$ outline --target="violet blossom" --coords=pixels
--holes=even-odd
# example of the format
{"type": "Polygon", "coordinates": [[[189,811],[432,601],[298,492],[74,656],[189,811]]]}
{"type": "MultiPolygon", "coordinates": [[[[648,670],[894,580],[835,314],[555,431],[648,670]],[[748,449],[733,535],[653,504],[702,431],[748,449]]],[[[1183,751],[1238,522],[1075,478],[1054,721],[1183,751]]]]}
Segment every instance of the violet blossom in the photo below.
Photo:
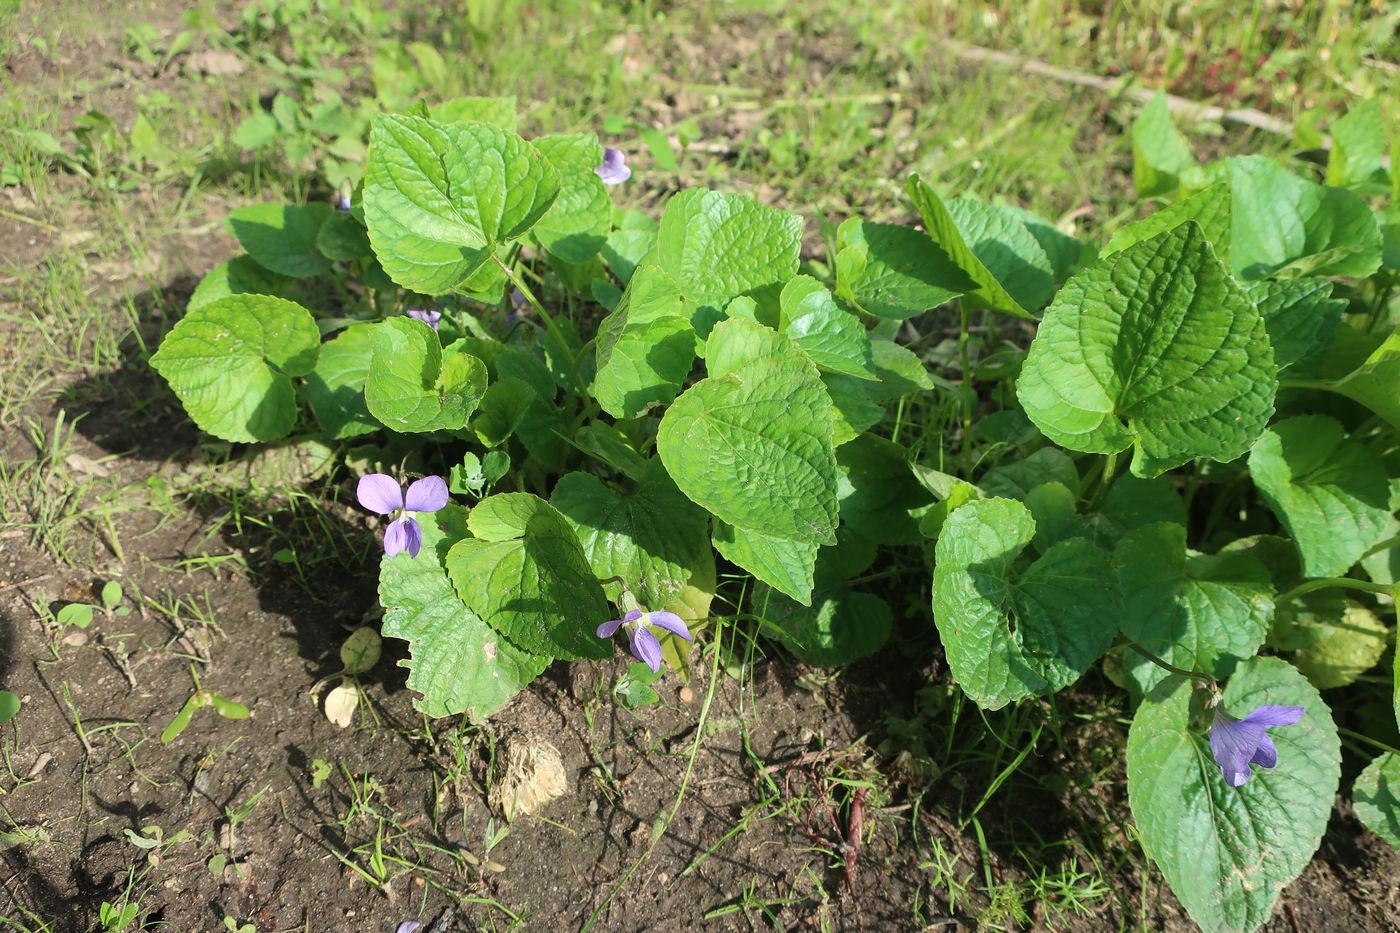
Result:
{"type": "Polygon", "coordinates": [[[1305,712],[1305,707],[1266,704],[1257,707],[1242,719],[1237,719],[1218,709],[1209,731],[1209,740],[1213,756],[1227,784],[1233,787],[1240,787],[1252,777],[1251,764],[1270,769],[1277,764],[1277,750],[1273,741],[1266,732],[1267,728],[1294,725],[1305,712]]]}
{"type": "Polygon", "coordinates": [[[342,214],[351,214],[351,197],[349,193],[341,191],[336,196],[333,207],[336,212],[342,214]]]}
{"type": "Polygon", "coordinates": [[[616,149],[605,148],[603,160],[601,164],[595,168],[595,172],[602,180],[605,185],[612,186],[620,184],[628,180],[632,173],[630,168],[626,165],[624,152],[616,149]]]}
{"type": "Polygon", "coordinates": [[[435,513],[449,502],[448,488],[443,478],[436,476],[427,476],[412,483],[405,494],[399,482],[387,474],[369,474],[361,477],[357,489],[357,499],[362,506],[377,514],[396,516],[386,530],[384,538],[385,555],[391,557],[406,549],[411,557],[416,557],[421,547],[422,535],[414,513],[435,513]]]}
{"type": "Polygon", "coordinates": [[[610,638],[621,628],[625,627],[629,637],[629,648],[633,656],[647,665],[654,672],[659,671],[662,661],[662,649],[657,637],[648,629],[648,625],[654,625],[671,632],[684,639],[693,641],[693,637],[682,619],[676,614],[664,611],[646,612],[639,609],[634,609],[625,613],[622,619],[608,621],[598,627],[596,633],[599,638],[610,638]]]}
{"type": "Polygon", "coordinates": [[[424,323],[431,327],[434,331],[438,330],[440,321],[442,316],[442,312],[437,310],[417,308],[412,308],[405,312],[406,316],[424,323]]]}

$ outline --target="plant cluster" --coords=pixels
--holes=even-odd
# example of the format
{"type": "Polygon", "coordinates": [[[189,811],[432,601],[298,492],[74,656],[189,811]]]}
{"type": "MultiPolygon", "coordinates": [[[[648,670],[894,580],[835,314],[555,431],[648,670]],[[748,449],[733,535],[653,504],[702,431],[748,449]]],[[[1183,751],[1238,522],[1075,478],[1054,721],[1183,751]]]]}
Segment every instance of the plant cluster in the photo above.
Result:
{"type": "Polygon", "coordinates": [[[609,186],[626,181],[625,163],[590,134],[521,137],[511,101],[468,97],[371,118],[365,173],[340,203],[252,205],[227,220],[246,252],[206,276],[151,361],[203,431],[236,443],[335,443],[358,474],[360,504],[388,519],[379,579],[384,635],[408,642],[408,682],[425,714],[489,717],[555,659],[607,659],[619,629],[648,669],[686,668],[689,639],[710,620],[719,558],[742,571],[736,611],[803,662],[839,666],[881,649],[896,617],[878,581],[914,569],[932,574],[932,618],[956,684],[986,710],[1068,689],[1094,669],[1127,692],[1134,711],[1126,750],[1130,803],[1143,843],[1192,917],[1210,930],[1257,927],[1318,846],[1341,778],[1341,738],[1383,749],[1351,789],[1361,819],[1400,846],[1395,678],[1374,673],[1390,651],[1400,523],[1400,347],[1393,287],[1400,276],[1400,215],[1379,118],[1370,104],[1338,122],[1323,184],[1306,169],[1248,155],[1199,165],[1159,98],[1133,126],[1134,181],[1159,209],[1092,245],[1021,209],[941,195],[915,175],[906,188],[922,228],[852,218],[824,229],[826,260],[803,260],[803,219],[737,194],[693,188],[670,195],[658,220],[613,206],[609,186]]]}

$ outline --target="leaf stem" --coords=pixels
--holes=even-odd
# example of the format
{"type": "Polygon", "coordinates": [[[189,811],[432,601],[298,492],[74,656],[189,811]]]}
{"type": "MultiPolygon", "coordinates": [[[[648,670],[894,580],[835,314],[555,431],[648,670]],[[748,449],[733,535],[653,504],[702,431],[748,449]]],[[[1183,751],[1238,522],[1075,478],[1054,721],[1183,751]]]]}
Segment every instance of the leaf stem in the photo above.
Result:
{"type": "Polygon", "coordinates": [[[1363,553],[1360,560],[1363,560],[1369,557],[1387,550],[1400,546],[1400,534],[1393,537],[1383,540],[1363,553]]]}
{"type": "Polygon", "coordinates": [[[1274,600],[1276,607],[1313,591],[1330,588],[1344,588],[1385,595],[1395,595],[1393,586],[1343,577],[1323,578],[1307,581],[1280,595],[1274,600]]]}
{"type": "Polygon", "coordinates": [[[974,413],[975,399],[970,368],[970,355],[969,312],[965,301],[959,300],[960,323],[959,346],[961,381],[961,447],[960,451],[964,464],[964,475],[970,477],[971,473],[970,452],[970,435],[974,413]]]}
{"type": "Polygon", "coordinates": [[[563,332],[553,317],[543,306],[518,272],[498,256],[493,254],[493,259],[509,279],[541,317],[546,329],[566,356],[575,390],[581,398],[583,392],[578,380],[578,361],[563,332]]]}
{"type": "Polygon", "coordinates": [[[1400,750],[1385,743],[1365,735],[1343,727],[1338,726],[1338,734],[1371,746],[1380,750],[1391,754],[1400,755],[1400,750]]]}
{"type": "Polygon", "coordinates": [[[1178,667],[1167,662],[1154,654],[1132,639],[1120,634],[1119,638],[1121,642],[1145,658],[1168,672],[1188,678],[1207,685],[1215,685],[1215,679],[1207,674],[1178,667]]]}

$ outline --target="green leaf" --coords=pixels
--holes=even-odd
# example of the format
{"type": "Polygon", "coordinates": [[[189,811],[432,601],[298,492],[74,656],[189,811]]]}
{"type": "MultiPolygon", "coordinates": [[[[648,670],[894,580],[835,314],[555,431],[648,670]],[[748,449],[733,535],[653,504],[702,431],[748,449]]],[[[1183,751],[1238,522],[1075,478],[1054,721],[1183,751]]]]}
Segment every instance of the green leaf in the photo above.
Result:
{"type": "Polygon", "coordinates": [[[636,481],[640,481],[648,471],[650,461],[642,457],[633,441],[614,425],[599,421],[580,427],[574,436],[575,444],[588,455],[636,481]]]}
{"type": "Polygon", "coordinates": [[[479,537],[460,540],[448,552],[445,564],[453,585],[464,602],[491,627],[528,652],[560,658],[607,658],[613,651],[610,643],[595,636],[596,626],[610,618],[605,595],[569,522],[544,500],[521,492],[491,496],[474,508],[468,521],[471,532],[479,537]]]}
{"type": "Polygon", "coordinates": [[[659,224],[648,215],[632,208],[623,214],[618,227],[609,234],[601,253],[609,269],[625,287],[629,282],[634,271],[655,245],[659,224]]]}
{"type": "Polygon", "coordinates": [[[838,492],[841,525],[877,544],[893,545],[918,543],[920,537],[917,523],[910,512],[930,503],[933,497],[917,482],[910,468],[907,451],[898,445],[877,436],[863,435],[835,451],[839,473],[838,492]]]}
{"type": "Polygon", "coordinates": [[[1169,523],[1184,526],[1188,523],[1186,503],[1169,477],[1164,476],[1148,479],[1124,475],[1115,480],[1091,520],[1096,539],[1102,546],[1113,547],[1129,532],[1153,523],[1169,523]]]}
{"type": "Polygon", "coordinates": [[[780,293],[781,308],[780,329],[810,356],[820,369],[863,379],[875,379],[870,336],[858,318],[838,305],[831,293],[818,280],[802,274],[790,280],[780,293]]]}
{"type": "Polygon", "coordinates": [[[1054,268],[1040,243],[1016,214],[1010,210],[969,198],[954,198],[945,205],[967,247],[1020,306],[1027,309],[1040,308],[1048,299],[1055,283],[1054,268]]]}
{"type": "Polygon", "coordinates": [[[547,667],[550,658],[526,653],[486,624],[456,593],[443,565],[451,546],[467,537],[465,508],[450,504],[434,514],[418,516],[424,543],[417,558],[401,554],[381,559],[378,600],[384,609],[382,635],[408,641],[409,657],[398,662],[409,671],[407,686],[421,697],[415,698],[414,707],[433,718],[464,714],[478,722],[494,713],[547,667]]]}
{"type": "Polygon", "coordinates": [[[605,186],[595,170],[602,163],[603,149],[594,133],[538,137],[532,143],[557,171],[560,181],[558,197],[535,227],[534,234],[547,251],[567,263],[583,263],[597,255],[606,242],[611,228],[612,202],[605,186]]]}
{"type": "Polygon", "coordinates": [[[332,260],[348,262],[364,258],[369,258],[373,255],[366,228],[352,216],[333,212],[321,226],[317,236],[317,247],[323,255],[332,260]]]}
{"type": "Polygon", "coordinates": [[[1400,382],[1400,329],[1396,330],[1353,371],[1340,379],[1320,384],[1319,387],[1342,394],[1366,406],[1396,428],[1400,430],[1400,392],[1395,391],[1400,382]]]}
{"type": "Polygon", "coordinates": [[[444,294],[459,286],[491,258],[499,245],[524,235],[549,209],[559,190],[559,174],[535,148],[513,133],[485,123],[437,123],[417,116],[376,115],[371,123],[370,148],[363,198],[365,218],[376,255],[390,277],[403,287],[427,294],[444,294]]]}
{"type": "Polygon", "coordinates": [[[696,333],[705,338],[727,304],[740,295],[774,293],[796,273],[801,241],[801,220],[797,216],[769,208],[745,197],[692,188],[673,197],[667,204],[650,258],[637,268],[618,307],[598,326],[597,375],[592,391],[605,411],[617,418],[634,418],[652,405],[672,401],[693,365],[696,333]]]}
{"type": "Polygon", "coordinates": [[[18,714],[22,706],[20,699],[16,694],[7,690],[0,690],[0,725],[7,723],[18,714]]]}
{"type": "Polygon", "coordinates": [[[513,96],[494,97],[482,96],[466,96],[448,100],[431,107],[429,113],[433,120],[442,123],[476,122],[490,124],[504,131],[517,132],[517,99],[513,96]]]}
{"type": "Polygon", "coordinates": [[[109,611],[118,607],[122,602],[124,595],[123,587],[116,581],[107,581],[100,590],[100,597],[104,608],[109,611]]]}
{"type": "Polygon", "coordinates": [[[1293,175],[1273,160],[1259,156],[1232,157],[1227,163],[1232,198],[1231,269],[1238,276],[1245,279],[1261,278],[1284,271],[1315,275],[1369,276],[1381,263],[1381,239],[1377,220],[1364,200],[1351,191],[1321,186],[1293,175]]]}
{"type": "Polygon", "coordinates": [[[364,385],[365,402],[371,414],[390,428],[402,432],[422,432],[462,429],[486,392],[487,372],[484,362],[463,351],[441,347],[437,333],[424,323],[405,317],[393,317],[373,325],[369,337],[372,352],[369,373],[364,385]]]}
{"type": "Polygon", "coordinates": [[[854,439],[881,421],[885,413],[881,405],[872,400],[866,388],[871,383],[853,377],[828,373],[821,377],[833,404],[833,444],[838,447],[854,439]]]}
{"type": "Polygon", "coordinates": [[[324,274],[331,270],[331,262],[319,250],[317,245],[320,227],[333,214],[329,204],[314,203],[306,205],[287,205],[265,204],[247,206],[231,212],[226,221],[227,226],[250,256],[263,267],[273,272],[294,278],[306,278],[324,274]]]}
{"type": "Polygon", "coordinates": [[[965,693],[984,709],[996,709],[1024,697],[1055,692],[1073,683],[1110,647],[1118,629],[1118,609],[1111,585],[1112,571],[1106,554],[1082,537],[1059,542],[1026,567],[1018,561],[1037,531],[1029,509],[1008,498],[967,501],[948,516],[937,540],[933,587],[933,615],[954,677],[965,693]]]}
{"type": "Polygon", "coordinates": [[[471,423],[478,440],[486,447],[494,447],[504,443],[516,430],[528,414],[538,397],[530,385],[519,379],[507,378],[498,381],[489,386],[481,400],[479,408],[471,423]]]}
{"type": "Polygon", "coordinates": [[[1383,179],[1385,170],[1386,136],[1378,98],[1373,97],[1361,102],[1331,127],[1332,146],[1329,151],[1326,172],[1326,185],[1338,187],[1350,187],[1370,182],[1377,176],[1383,179]]]}
{"type": "Polygon", "coordinates": [[[1080,268],[1088,255],[1092,258],[1092,249],[1072,236],[1063,232],[1050,221],[1022,208],[1009,206],[1000,209],[1021,222],[1040,246],[1050,261],[1056,284],[1061,284],[1080,268]]]}
{"type": "Polygon", "coordinates": [[[718,319],[721,309],[737,296],[771,290],[775,292],[797,272],[803,222],[799,216],[765,206],[744,196],[693,188],[671,197],[663,213],[653,256],[659,267],[673,279],[687,315],[702,338],[707,337],[710,325],[718,319]]]}
{"type": "Polygon", "coordinates": [[[1215,258],[1198,225],[1188,223],[1129,248],[1072,278],[1056,297],[1039,328],[1017,382],[1017,394],[1028,416],[1051,440],[1069,449],[1108,454],[1134,445],[1132,473],[1148,478],[1198,457],[1228,462],[1247,451],[1271,415],[1278,380],[1263,320],[1255,306],[1215,258]]]}
{"type": "Polygon", "coordinates": [[[1182,177],[1198,167],[1187,140],[1174,124],[1165,93],[1160,91],[1140,110],[1132,125],[1133,178],[1137,194],[1141,197],[1173,194],[1181,185],[1182,177]]]}
{"type": "Polygon", "coordinates": [[[1322,415],[1302,415],[1273,424],[1258,441],[1248,460],[1250,473],[1266,502],[1291,534],[1301,555],[1304,577],[1331,577],[1345,574],[1370,547],[1383,539],[1389,519],[1389,487],[1384,466],[1372,451],[1358,442],[1347,440],[1341,423],[1322,415]]]}
{"type": "Polygon", "coordinates": [[[816,562],[820,545],[814,542],[779,538],[755,530],[740,528],[717,521],[713,534],[713,545],[724,558],[752,574],[761,581],[805,606],[811,603],[816,562]]]}
{"type": "Polygon", "coordinates": [[[1055,482],[1070,490],[1077,491],[1080,484],[1080,477],[1074,461],[1064,452],[1052,447],[1044,447],[1019,460],[1011,460],[992,469],[979,480],[977,485],[987,496],[1024,500],[1031,490],[1042,483],[1055,482]]]}
{"type": "Polygon", "coordinates": [[[892,630],[893,616],[889,605],[878,596],[849,590],[838,584],[819,593],[810,607],[796,602],[764,586],[759,586],[752,597],[755,610],[764,624],[763,633],[776,638],[799,659],[806,663],[819,666],[841,666],[875,653],[886,643],[892,630]]]}
{"type": "Polygon", "coordinates": [[[277,140],[281,133],[276,119],[269,113],[260,111],[243,119],[236,128],[231,138],[233,143],[241,149],[257,151],[264,148],[277,140]]]}
{"type": "MultiPolygon", "coordinates": [[[[1238,551],[1209,555],[1187,550],[1184,525],[1155,522],[1125,534],[1113,553],[1122,608],[1122,632],[1150,652],[1178,667],[1207,673],[1218,678],[1228,677],[1239,662],[1254,655],[1265,641],[1274,612],[1272,581],[1268,569],[1254,557],[1238,551]]],[[[1125,672],[1139,692],[1146,693],[1167,676],[1162,669],[1131,650],[1124,652],[1125,672]]]]}
{"type": "Polygon", "coordinates": [[[725,522],[778,537],[817,543],[833,543],[837,518],[837,471],[832,442],[833,407],[814,364],[787,338],[751,321],[731,320],[716,326],[707,345],[708,377],[692,386],[669,407],[659,425],[657,444],[662,461],[684,494],[725,522]]]}
{"type": "Polygon", "coordinates": [[[1384,753],[1371,762],[1355,780],[1352,790],[1352,802],[1358,818],[1370,829],[1396,849],[1400,849],[1400,754],[1384,753]]]}
{"type": "Polygon", "coordinates": [[[650,462],[642,480],[628,493],[618,495],[590,473],[569,473],[558,480],[550,501],[574,529],[597,579],[621,577],[641,605],[649,609],[671,609],[688,585],[713,593],[715,581],[714,561],[708,538],[708,516],[682,495],[657,461],[650,462]]]}
{"type": "Polygon", "coordinates": [[[1321,840],[1331,812],[1340,772],[1340,744],[1328,707],[1302,675],[1277,658],[1254,658],[1242,663],[1224,690],[1224,709],[1239,718],[1261,704],[1300,705],[1307,710],[1298,724],[1269,731],[1279,756],[1276,769],[1258,769],[1243,787],[1229,788],[1212,758],[1200,699],[1204,697],[1186,678],[1174,676],[1164,681],[1140,704],[1129,733],[1127,756],[1129,803],[1146,852],[1154,859],[1192,919],[1205,931],[1250,931],[1267,922],[1283,888],[1304,870],[1321,840]]]}
{"type": "Polygon", "coordinates": [[[836,260],[837,294],[868,314],[901,321],[943,304],[975,288],[975,284],[940,246],[920,231],[901,225],[876,223],[852,217],[841,225],[837,234],[839,252],[836,260]]]}
{"type": "Polygon", "coordinates": [[[674,400],[694,364],[696,337],[689,318],[682,310],[680,296],[673,279],[650,261],[636,269],[618,306],[600,323],[597,336],[597,371],[591,391],[603,410],[617,418],[634,418],[652,406],[674,400]]]}
{"type": "Polygon", "coordinates": [[[340,656],[344,674],[359,674],[371,670],[379,661],[382,650],[382,641],[379,633],[369,626],[360,626],[351,632],[341,646],[340,656]]]}
{"type": "Polygon", "coordinates": [[[1027,264],[1013,251],[997,245],[996,234],[1002,230],[986,206],[958,208],[964,220],[976,225],[967,238],[960,229],[959,222],[935,192],[915,174],[908,180],[907,191],[932,239],[968,277],[975,287],[969,291],[990,308],[1031,320],[1035,318],[1010,291],[1011,286],[1002,282],[994,271],[985,264],[982,256],[1003,258],[996,263],[1002,271],[1018,273],[1016,284],[1023,297],[1044,297],[1050,287],[1036,272],[1049,269],[1049,260],[1025,228],[1020,226],[1020,233],[1030,240],[1031,249],[1012,234],[1012,239],[1032,256],[1039,250],[1038,260],[1027,264]]]}
{"type": "Polygon", "coordinates": [[[290,286],[292,279],[266,269],[250,257],[243,254],[217,266],[204,276],[196,287],[186,306],[186,314],[195,311],[222,298],[237,294],[251,294],[281,296],[290,286]]]}
{"type": "Polygon", "coordinates": [[[1368,607],[1348,598],[1337,588],[1304,594],[1286,605],[1276,619],[1271,643],[1275,648],[1294,651],[1293,664],[1320,690],[1331,689],[1351,684],[1379,663],[1389,643],[1389,629],[1368,607]]]}
{"type": "Polygon", "coordinates": [[[315,368],[306,378],[306,392],[318,421],[331,438],[344,439],[371,433],[382,426],[369,412],[364,397],[364,387],[370,371],[373,352],[374,324],[354,324],[321,346],[315,368]]]}
{"type": "Polygon", "coordinates": [[[1231,237],[1232,203],[1228,184],[1220,182],[1165,207],[1145,218],[1120,228],[1100,252],[1100,260],[1193,220],[1198,225],[1222,262],[1228,262],[1231,237]]]}
{"type": "Polygon", "coordinates": [[[934,388],[934,384],[924,364],[917,354],[891,340],[876,336],[871,339],[872,359],[878,382],[864,382],[862,386],[871,400],[877,402],[890,401],[934,388]]]}
{"type": "Polygon", "coordinates": [[[1346,300],[1332,297],[1332,282],[1323,279],[1301,278],[1290,280],[1265,280],[1248,283],[1245,291],[1255,303],[1263,318],[1280,372],[1324,357],[1331,346],[1343,313],[1347,306],[1346,300]]]}
{"type": "Polygon", "coordinates": [[[274,440],[289,433],[297,421],[297,406],[291,377],[306,375],[316,363],[320,336],[310,312],[298,304],[269,296],[237,295],[214,301],[185,316],[166,336],[150,363],[172,387],[192,419],[203,431],[228,441],[245,442],[274,440]]]}

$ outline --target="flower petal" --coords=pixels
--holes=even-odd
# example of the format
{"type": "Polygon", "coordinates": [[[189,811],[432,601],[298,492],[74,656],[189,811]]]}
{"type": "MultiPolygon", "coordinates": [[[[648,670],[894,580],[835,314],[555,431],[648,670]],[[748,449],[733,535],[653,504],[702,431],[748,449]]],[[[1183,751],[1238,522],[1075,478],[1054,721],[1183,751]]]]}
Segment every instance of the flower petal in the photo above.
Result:
{"type": "MultiPolygon", "coordinates": [[[[386,556],[392,557],[409,548],[410,544],[410,534],[408,530],[409,519],[405,516],[390,523],[386,529],[384,539],[384,548],[386,556]]],[[[413,524],[416,530],[416,523],[413,524]]]]}
{"type": "Polygon", "coordinates": [[[660,644],[656,637],[644,628],[637,628],[631,632],[630,645],[631,653],[638,659],[647,664],[653,672],[659,671],[662,660],[662,653],[660,644]]]}
{"type": "Polygon", "coordinates": [[[1267,705],[1258,706],[1241,721],[1263,727],[1275,727],[1292,725],[1299,721],[1306,709],[1301,706],[1267,705]]]}
{"type": "Polygon", "coordinates": [[[611,638],[624,623],[624,619],[606,621],[597,627],[596,634],[598,638],[611,638]]]}
{"type": "Polygon", "coordinates": [[[408,920],[400,923],[396,929],[395,933],[417,933],[421,926],[420,922],[416,920],[408,920]]]}
{"type": "Polygon", "coordinates": [[[405,525],[406,541],[406,547],[411,557],[416,557],[421,549],[422,539],[421,528],[413,517],[405,516],[403,520],[405,525]]]}
{"type": "Polygon", "coordinates": [[[1251,759],[1251,763],[1264,768],[1274,768],[1277,763],[1277,749],[1272,739],[1267,734],[1262,736],[1258,747],[1251,759]]]}
{"type": "Polygon", "coordinates": [[[650,612],[647,619],[648,623],[663,628],[684,639],[693,641],[694,640],[685,623],[679,616],[673,613],[664,611],[650,612]]]}
{"type": "Polygon", "coordinates": [[[1209,738],[1213,756],[1227,782],[1233,787],[1238,787],[1248,779],[1250,772],[1249,764],[1264,735],[1263,726],[1236,720],[1226,716],[1218,716],[1211,727],[1209,738]]]}
{"type": "Polygon", "coordinates": [[[409,511],[420,512],[434,512],[445,506],[450,498],[447,485],[442,477],[428,476],[414,482],[407,490],[404,507],[409,511]]]}
{"type": "Polygon", "coordinates": [[[633,609],[624,614],[623,619],[624,622],[634,622],[643,617],[646,614],[640,610],[633,609]]]}
{"type": "Polygon", "coordinates": [[[438,330],[440,321],[442,316],[442,312],[437,310],[413,308],[405,312],[406,316],[424,323],[431,327],[434,331],[438,330]]]}
{"type": "Polygon", "coordinates": [[[404,506],[403,492],[399,483],[389,475],[376,473],[362,476],[357,487],[357,499],[363,507],[378,514],[390,514],[404,506]]]}
{"type": "Polygon", "coordinates": [[[601,164],[595,168],[596,174],[601,178],[605,185],[615,185],[623,183],[631,177],[632,171],[625,163],[625,155],[619,150],[605,147],[603,160],[601,164]]]}

